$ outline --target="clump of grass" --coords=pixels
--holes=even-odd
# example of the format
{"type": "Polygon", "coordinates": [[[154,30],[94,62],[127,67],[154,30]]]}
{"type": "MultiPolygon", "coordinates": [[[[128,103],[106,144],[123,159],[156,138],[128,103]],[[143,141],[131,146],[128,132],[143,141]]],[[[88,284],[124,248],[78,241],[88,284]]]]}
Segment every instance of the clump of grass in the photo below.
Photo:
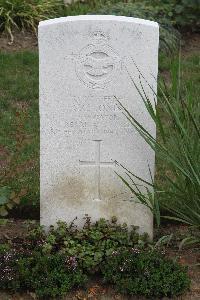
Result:
{"type": "MultiPolygon", "coordinates": [[[[10,36],[11,42],[13,42],[14,38],[13,32],[15,29],[24,30],[24,29],[32,31],[36,34],[38,25],[40,21],[53,18],[65,16],[86,14],[90,12],[98,9],[108,2],[105,0],[97,0],[77,1],[67,5],[64,4],[64,0],[0,0],[0,31],[4,32],[10,36]]],[[[108,3],[115,3],[120,0],[112,0],[108,3]]]]}
{"type": "MultiPolygon", "coordinates": [[[[154,105],[143,91],[143,88],[136,86],[134,79],[131,80],[138,91],[152,119],[156,124],[159,137],[157,140],[148,132],[147,132],[142,124],[141,124],[120,104],[126,117],[150,146],[155,151],[159,165],[159,176],[161,180],[157,180],[154,182],[144,182],[142,178],[136,177],[134,173],[127,170],[128,179],[122,178],[124,182],[141,202],[146,205],[151,207],[155,215],[159,226],[159,205],[171,214],[163,217],[185,223],[191,225],[200,226],[200,167],[200,129],[199,125],[200,113],[200,107],[196,92],[193,91],[194,85],[193,80],[182,82],[180,67],[180,61],[176,60],[171,66],[171,86],[166,87],[164,83],[159,83],[158,96],[158,105],[154,105]],[[143,184],[145,183],[147,191],[145,195],[140,191],[136,182],[136,178],[143,184]],[[152,196],[151,189],[153,186],[155,193],[155,197],[152,196]]],[[[140,74],[141,82],[146,79],[140,74]]],[[[154,96],[157,95],[153,90],[154,96]]]]}
{"type": "Polygon", "coordinates": [[[14,38],[13,35],[13,30],[18,29],[22,30],[27,29],[32,31],[36,34],[38,24],[41,20],[53,18],[62,14],[63,9],[64,5],[62,0],[48,0],[44,1],[38,0],[0,0],[0,30],[8,33],[11,39],[12,43],[14,38]]]}

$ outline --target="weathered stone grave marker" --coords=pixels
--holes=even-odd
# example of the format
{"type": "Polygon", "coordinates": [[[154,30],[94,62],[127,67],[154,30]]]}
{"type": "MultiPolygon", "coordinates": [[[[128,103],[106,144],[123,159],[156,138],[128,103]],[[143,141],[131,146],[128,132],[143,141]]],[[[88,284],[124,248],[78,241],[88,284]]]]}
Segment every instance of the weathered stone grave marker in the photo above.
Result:
{"type": "Polygon", "coordinates": [[[104,217],[118,216],[119,221],[140,226],[140,232],[146,231],[152,236],[152,216],[148,209],[140,204],[129,201],[131,196],[129,192],[115,173],[121,171],[115,161],[119,162],[133,172],[146,180],[150,180],[149,167],[153,175],[154,169],[154,153],[125,118],[118,106],[116,99],[120,101],[149,132],[155,136],[155,126],[145,108],[142,99],[131,81],[131,77],[139,87],[140,81],[138,68],[145,78],[142,83],[146,93],[153,103],[153,93],[148,84],[156,91],[156,85],[158,54],[158,42],[159,36],[157,23],[133,18],[110,16],[76,16],[44,21],[39,24],[40,81],[41,171],[41,224],[48,226],[60,219],[69,222],[78,217],[79,226],[87,213],[94,220],[104,217]]]}

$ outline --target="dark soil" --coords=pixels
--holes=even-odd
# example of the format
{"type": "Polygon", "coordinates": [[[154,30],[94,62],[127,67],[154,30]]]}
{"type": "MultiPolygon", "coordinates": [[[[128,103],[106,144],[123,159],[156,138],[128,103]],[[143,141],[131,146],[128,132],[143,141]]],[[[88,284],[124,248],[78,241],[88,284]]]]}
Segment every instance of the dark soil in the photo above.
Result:
{"type": "Polygon", "coordinates": [[[195,54],[200,54],[200,34],[196,33],[191,34],[189,33],[187,34],[185,34],[183,38],[183,44],[181,52],[183,53],[181,53],[184,57],[189,56],[195,54]]]}
{"type": "MultiPolygon", "coordinates": [[[[189,274],[191,278],[191,288],[189,292],[183,296],[172,298],[171,299],[176,300],[200,300],[200,266],[197,265],[200,264],[200,245],[194,245],[190,248],[184,248],[180,251],[178,250],[179,240],[181,236],[187,236],[189,230],[187,226],[173,225],[166,225],[160,229],[155,231],[155,237],[157,241],[161,236],[166,235],[173,233],[176,237],[166,249],[166,255],[172,258],[177,258],[180,263],[189,267],[189,274]]],[[[100,278],[96,277],[96,278],[91,279],[86,289],[79,289],[72,292],[67,295],[64,299],[81,300],[145,300],[146,298],[137,296],[133,297],[129,297],[127,296],[118,294],[111,286],[105,285],[102,282],[100,278]]],[[[5,224],[0,225],[0,241],[5,240],[11,240],[16,237],[22,237],[26,236],[28,232],[38,224],[38,221],[22,220],[17,220],[11,219],[7,220],[5,224]]],[[[34,293],[25,293],[21,294],[17,293],[13,294],[9,294],[4,292],[0,292],[0,300],[27,300],[36,299],[34,293]]],[[[165,297],[163,300],[169,299],[165,297]]]]}

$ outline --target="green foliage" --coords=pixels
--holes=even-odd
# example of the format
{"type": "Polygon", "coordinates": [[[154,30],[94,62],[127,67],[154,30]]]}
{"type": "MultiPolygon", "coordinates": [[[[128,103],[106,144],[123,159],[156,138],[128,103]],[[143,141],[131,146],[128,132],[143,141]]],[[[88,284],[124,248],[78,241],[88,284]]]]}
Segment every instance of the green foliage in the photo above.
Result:
{"type": "Polygon", "coordinates": [[[20,257],[19,253],[17,253],[15,249],[10,249],[10,247],[6,244],[2,244],[0,250],[0,285],[2,289],[11,290],[18,290],[20,287],[20,283],[19,274],[17,270],[16,263],[19,257],[20,257]]]}
{"type": "Polygon", "coordinates": [[[20,278],[20,281],[23,286],[31,290],[34,290],[38,297],[50,297],[63,296],[69,291],[76,286],[82,286],[87,282],[87,277],[80,269],[77,262],[75,257],[68,257],[60,253],[46,256],[36,252],[30,257],[22,258],[18,260],[17,266],[20,278]]]}
{"type": "Polygon", "coordinates": [[[138,0],[112,0],[108,1],[104,0],[93,0],[81,1],[81,0],[67,6],[64,10],[64,15],[73,15],[93,13],[112,14],[118,14],[143,18],[151,19],[157,21],[161,24],[161,33],[167,40],[172,39],[172,34],[170,34],[170,28],[174,31],[172,25],[180,29],[188,29],[193,31],[197,31],[199,27],[200,4],[199,0],[145,0],[142,1],[138,0]]]}
{"type": "Polygon", "coordinates": [[[62,13],[63,5],[63,0],[44,0],[46,1],[38,0],[0,0],[0,30],[4,31],[10,35],[12,42],[13,40],[13,35],[12,33],[14,28],[23,29],[30,29],[36,33],[39,21],[46,19],[53,18],[60,15],[62,13]]]}
{"type": "MultiPolygon", "coordinates": [[[[7,209],[8,209],[8,205],[11,205],[12,206],[13,205],[8,203],[11,201],[9,201],[11,193],[10,188],[6,186],[4,186],[0,188],[0,216],[6,216],[8,214],[7,209]]],[[[13,207],[9,207],[11,208],[13,207]]]]}
{"type": "MultiPolygon", "coordinates": [[[[134,174],[129,170],[119,163],[117,161],[117,165],[121,167],[127,176],[125,177],[121,175],[116,172],[117,175],[128,188],[135,197],[129,200],[134,202],[137,200],[136,199],[142,204],[146,206],[152,213],[155,219],[156,223],[156,224],[159,228],[160,224],[160,207],[159,202],[157,196],[156,198],[152,192],[153,190],[153,180],[152,182],[148,182],[146,181],[134,174]],[[140,183],[145,184],[145,193],[140,189],[138,185],[135,181],[135,180],[139,179],[140,183]]],[[[152,174],[150,174],[151,176],[152,178],[152,174]]]]}
{"type": "Polygon", "coordinates": [[[10,191],[8,187],[4,186],[5,187],[1,187],[0,190],[0,205],[3,205],[7,203],[10,195],[10,191]]]}
{"type": "MultiPolygon", "coordinates": [[[[26,29],[32,31],[36,34],[37,32],[37,27],[40,21],[53,18],[58,17],[73,15],[87,14],[90,11],[98,9],[106,4],[107,0],[93,0],[72,2],[70,5],[64,5],[64,0],[0,0],[0,31],[9,34],[12,43],[14,39],[13,31],[16,29],[22,30],[26,29]]],[[[114,3],[118,2],[118,0],[112,0],[109,2],[114,3]]]]}
{"type": "MultiPolygon", "coordinates": [[[[149,188],[154,188],[155,194],[161,204],[172,216],[164,216],[169,219],[173,219],[187,224],[199,226],[200,222],[200,147],[199,141],[200,133],[199,121],[200,113],[199,104],[191,87],[193,84],[191,80],[189,84],[181,81],[180,62],[176,60],[171,67],[171,72],[172,84],[170,88],[161,83],[159,86],[158,101],[159,105],[154,108],[150,100],[143,92],[142,84],[145,80],[145,76],[140,73],[141,86],[137,86],[133,78],[132,79],[133,84],[140,94],[142,100],[152,119],[156,124],[159,135],[159,139],[156,140],[151,134],[147,132],[142,124],[141,124],[123,107],[124,113],[128,119],[140,134],[156,153],[157,158],[163,169],[159,177],[163,176],[164,181],[158,181],[146,183],[149,188]],[[167,127],[162,119],[164,116],[167,121],[167,127]]],[[[129,187],[137,192],[137,183],[134,187],[135,175],[128,170],[128,178],[124,179],[129,187]]],[[[141,183],[144,183],[143,179],[137,177],[141,183]]],[[[152,91],[153,95],[156,92],[152,91]]]]}
{"type": "Polygon", "coordinates": [[[33,290],[38,297],[54,297],[66,294],[71,289],[76,286],[81,286],[85,284],[87,280],[87,276],[82,271],[79,267],[75,257],[68,257],[59,253],[54,253],[56,254],[46,256],[38,252],[31,252],[26,249],[7,249],[4,246],[4,250],[0,252],[0,285],[2,289],[15,291],[20,290],[33,290]]]}
{"type": "MultiPolygon", "coordinates": [[[[64,15],[67,16],[79,15],[83,15],[96,11],[105,5],[107,5],[108,3],[108,1],[106,0],[86,0],[86,1],[79,0],[77,1],[73,2],[65,7],[64,10],[64,15]]],[[[110,4],[111,3],[116,3],[120,1],[118,0],[109,0],[109,4],[110,4]]],[[[127,2],[127,0],[122,1],[125,2],[127,2]]]]}
{"type": "Polygon", "coordinates": [[[167,296],[169,297],[181,294],[189,288],[190,281],[185,268],[170,260],[165,258],[159,253],[155,251],[142,251],[134,247],[132,250],[114,253],[110,258],[106,260],[102,267],[102,271],[105,281],[113,283],[117,288],[119,292],[125,293],[133,295],[138,295],[138,294],[150,297],[160,297],[167,296]]]}
{"type": "Polygon", "coordinates": [[[12,43],[13,39],[13,30],[18,29],[22,30],[27,29],[36,33],[38,24],[42,20],[64,16],[86,14],[91,13],[112,14],[130,16],[158,21],[161,26],[161,48],[168,48],[174,46],[177,41],[177,33],[172,26],[173,25],[179,28],[187,28],[195,30],[199,27],[199,0],[174,0],[176,1],[166,0],[162,1],[158,0],[146,0],[142,1],[128,0],[121,1],[117,0],[110,0],[109,2],[105,0],[92,0],[72,2],[70,5],[65,6],[63,0],[0,0],[0,30],[9,34],[12,43]]]}
{"type": "Polygon", "coordinates": [[[121,2],[114,4],[107,5],[96,12],[93,13],[113,15],[120,15],[139,18],[146,19],[158,22],[160,25],[160,49],[166,52],[175,50],[177,48],[180,37],[179,32],[173,27],[168,15],[168,7],[161,4],[157,5],[158,6],[153,5],[151,1],[137,1],[133,3],[130,2],[126,3],[121,2]]]}
{"type": "Polygon", "coordinates": [[[11,192],[11,189],[7,186],[2,186],[4,187],[0,187],[0,216],[6,217],[4,216],[8,215],[8,211],[14,207],[16,205],[20,203],[21,196],[22,197],[26,195],[26,189],[22,189],[17,195],[15,192],[11,192]]]}
{"type": "Polygon", "coordinates": [[[136,245],[141,248],[147,246],[148,238],[148,234],[139,235],[136,231],[137,227],[132,226],[132,230],[129,232],[126,224],[121,225],[117,224],[117,220],[113,217],[111,222],[101,219],[95,223],[91,223],[90,218],[86,217],[84,228],[78,231],[74,224],[68,225],[63,222],[58,222],[58,226],[56,228],[52,228],[48,234],[46,235],[42,232],[40,228],[31,233],[31,238],[39,244],[37,249],[43,253],[47,254],[52,254],[58,251],[68,256],[76,256],[80,265],[85,271],[92,273],[97,272],[104,259],[118,249],[134,247],[136,245]]]}
{"type": "Polygon", "coordinates": [[[118,225],[115,217],[109,222],[101,219],[92,225],[89,218],[87,216],[85,222],[83,229],[78,230],[74,223],[68,224],[60,222],[47,233],[39,226],[34,229],[25,237],[21,238],[17,237],[7,242],[3,241],[0,251],[0,284],[2,288],[6,290],[19,291],[27,290],[35,292],[38,297],[62,297],[73,288],[77,286],[83,286],[91,273],[103,274],[105,280],[115,284],[119,291],[134,294],[141,294],[149,296],[176,295],[186,290],[189,284],[189,280],[186,273],[185,269],[172,261],[165,259],[156,249],[161,249],[161,241],[154,246],[147,242],[147,235],[137,235],[135,226],[129,233],[126,225],[118,225]]]}
{"type": "MultiPolygon", "coordinates": [[[[162,235],[162,233],[163,227],[162,227],[158,230],[157,231],[155,237],[154,235],[155,240],[157,240],[153,245],[154,249],[164,250],[164,252],[167,248],[170,249],[175,249],[179,251],[180,251],[184,248],[191,248],[195,251],[196,250],[197,252],[200,251],[200,233],[199,226],[183,226],[181,225],[174,228],[173,233],[165,235],[162,235]],[[184,228],[184,230],[182,229],[180,228],[184,228]],[[157,241],[158,236],[159,238],[157,241]]],[[[177,251],[177,255],[179,255],[178,253],[177,251]]]]}
{"type": "Polygon", "coordinates": [[[0,254],[1,254],[9,250],[10,249],[10,245],[7,243],[2,243],[4,244],[0,244],[0,254]]]}
{"type": "Polygon", "coordinates": [[[198,0],[177,0],[173,1],[169,0],[165,0],[161,2],[160,0],[154,0],[149,2],[158,7],[162,7],[166,9],[167,16],[171,21],[173,25],[179,28],[185,29],[189,29],[193,31],[198,30],[200,23],[199,24],[200,5],[200,1],[198,0]]]}
{"type": "Polygon", "coordinates": [[[187,247],[192,245],[193,247],[198,246],[200,247],[200,233],[198,237],[197,235],[192,235],[185,237],[184,238],[179,245],[179,249],[180,251],[183,247],[187,247]]]}

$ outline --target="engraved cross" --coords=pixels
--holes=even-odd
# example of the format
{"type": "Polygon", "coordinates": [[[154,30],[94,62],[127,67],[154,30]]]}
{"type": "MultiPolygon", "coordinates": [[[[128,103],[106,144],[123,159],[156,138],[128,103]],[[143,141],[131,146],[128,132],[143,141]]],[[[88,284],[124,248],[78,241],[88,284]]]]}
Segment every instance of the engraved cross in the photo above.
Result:
{"type": "Polygon", "coordinates": [[[100,171],[101,167],[109,167],[114,165],[115,163],[114,161],[106,162],[102,162],[100,158],[101,146],[101,144],[102,140],[94,140],[96,149],[95,150],[95,161],[83,161],[79,160],[80,165],[87,166],[92,166],[96,168],[96,196],[94,200],[99,201],[101,200],[100,186],[101,178],[101,173],[100,171]]]}

